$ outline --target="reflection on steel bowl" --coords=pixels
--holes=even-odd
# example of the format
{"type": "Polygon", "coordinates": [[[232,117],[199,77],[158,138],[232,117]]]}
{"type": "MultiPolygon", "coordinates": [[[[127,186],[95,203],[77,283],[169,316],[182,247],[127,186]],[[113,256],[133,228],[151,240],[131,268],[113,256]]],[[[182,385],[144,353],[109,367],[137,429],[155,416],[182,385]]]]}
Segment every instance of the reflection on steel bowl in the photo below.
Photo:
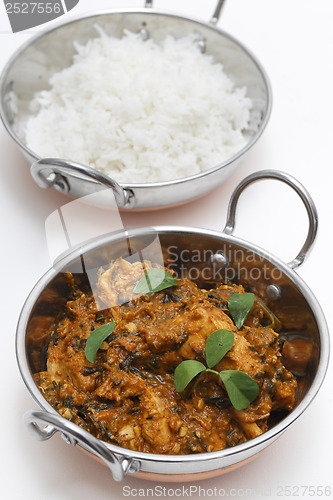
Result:
{"type": "MultiPolygon", "coordinates": [[[[101,440],[134,450],[148,453],[181,454],[209,452],[231,447],[260,435],[268,429],[270,420],[284,416],[295,407],[296,379],[281,361],[281,342],[276,332],[279,322],[269,310],[240,286],[231,284],[219,284],[212,290],[201,289],[190,279],[172,280],[172,275],[146,261],[129,262],[121,258],[111,263],[108,269],[99,271],[96,296],[76,290],[72,274],[67,275],[73,298],[67,302],[65,314],[48,333],[42,349],[46,351],[33,378],[46,400],[63,416],[90,432],[101,440]],[[170,278],[149,287],[154,271],[170,278]],[[214,355],[221,348],[223,352],[210,362],[209,345],[213,341],[214,355]],[[102,312],[98,309],[95,298],[102,300],[102,312]],[[143,294],[135,292],[137,286],[142,283],[143,294]],[[188,381],[190,374],[187,370],[194,370],[193,380],[188,381]],[[178,372],[181,388],[176,390],[178,372]],[[116,304],[106,309],[110,299],[116,304]],[[242,324],[234,325],[240,315],[242,324]],[[89,353],[94,345],[95,349],[92,357],[89,353]],[[205,370],[205,363],[209,363],[209,371],[205,370]],[[225,374],[232,379],[223,381],[225,374]]],[[[299,358],[303,355],[302,374],[303,378],[312,353],[313,345],[304,339],[304,344],[294,344],[286,350],[291,371],[300,370],[299,358]]]]}
{"type": "MultiPolygon", "coordinates": [[[[203,165],[204,171],[186,169],[178,179],[163,179],[157,183],[157,178],[143,182],[141,176],[120,182],[89,166],[81,157],[59,158],[36,164],[32,173],[35,179],[42,188],[51,186],[73,197],[80,197],[100,190],[101,186],[116,187],[121,194],[120,207],[126,209],[146,209],[179,204],[207,193],[230,175],[261,135],[269,118],[271,107],[271,89],[265,72],[254,56],[236,40],[216,27],[217,15],[210,22],[206,23],[149,8],[134,10],[121,10],[85,15],[61,24],[34,38],[21,48],[10,60],[3,71],[0,82],[0,114],[6,128],[29,163],[33,164],[42,158],[34,146],[31,150],[26,141],[26,124],[33,114],[29,106],[35,94],[50,90],[49,77],[71,66],[75,52],[74,40],[83,45],[89,40],[99,39],[96,24],[109,36],[121,39],[126,29],[159,44],[169,36],[176,40],[195,36],[200,49],[220,64],[236,88],[246,88],[246,95],[251,106],[240,149],[231,151],[227,158],[216,156],[211,165],[203,165]]],[[[177,133],[177,112],[175,118],[176,143],[180,142],[182,133],[177,133]]],[[[188,115],[189,129],[193,130],[192,111],[188,115]]],[[[147,156],[151,153],[152,141],[147,138],[147,156]]],[[[165,134],[161,123],[161,141],[165,134]]],[[[83,141],[82,149],[87,148],[87,141],[83,141]]],[[[170,149],[170,145],[164,143],[162,148],[170,149]]],[[[206,115],[211,115],[211,106],[206,111],[206,115]]],[[[99,140],[101,134],[97,134],[93,141],[99,140]]],[[[197,163],[189,158],[189,165],[197,163]]],[[[199,112],[199,104],[194,108],[199,112]]],[[[64,121],[72,117],[64,116],[64,121]]],[[[101,205],[104,196],[101,192],[101,205]]],[[[215,135],[214,126],[211,135],[215,135]]]]}
{"type": "MultiPolygon", "coordinates": [[[[303,262],[315,239],[317,224],[316,210],[307,192],[296,180],[281,172],[263,171],[244,180],[233,195],[224,233],[185,227],[160,226],[151,231],[145,228],[131,231],[127,234],[110,235],[85,245],[80,252],[74,253],[57,264],[57,270],[50,270],[34,288],[23,309],[17,331],[17,354],[20,369],[26,384],[42,411],[27,412],[25,419],[27,426],[38,439],[49,439],[58,429],[70,444],[76,444],[103,460],[110,468],[115,480],[122,480],[126,474],[136,474],[140,477],[168,481],[190,481],[220,474],[243,464],[271,443],[304,412],[317,393],[325,376],[329,354],[329,336],[324,316],[313,294],[294,270],[303,262]],[[97,432],[99,439],[87,431],[90,415],[95,416],[101,433],[106,426],[99,411],[113,412],[114,408],[95,408],[89,416],[83,400],[81,416],[68,397],[68,407],[60,410],[75,422],[62,417],[50,403],[55,385],[48,382],[43,387],[43,374],[35,375],[45,369],[45,346],[50,339],[49,353],[55,354],[65,340],[64,328],[78,321],[77,308],[84,317],[84,329],[88,324],[97,329],[98,324],[111,318],[96,315],[95,304],[88,314],[79,305],[90,300],[81,296],[73,297],[73,289],[68,280],[70,272],[77,288],[88,296],[94,291],[89,278],[89,269],[96,269],[120,258],[125,258],[142,252],[147,260],[154,260],[154,255],[148,252],[157,236],[164,251],[164,264],[180,280],[178,292],[170,287],[169,295],[164,291],[153,296],[145,294],[126,306],[125,302],[115,309],[124,317],[128,334],[117,338],[115,348],[124,357],[122,374],[126,377],[136,376],[135,380],[143,386],[147,383],[141,375],[154,382],[155,377],[148,369],[138,375],[141,367],[131,355],[138,350],[143,337],[135,334],[140,322],[144,325],[153,316],[148,304],[151,300],[160,301],[159,311],[172,311],[192,301],[205,319],[205,309],[210,308],[209,322],[217,321],[212,326],[215,330],[224,325],[236,335],[235,351],[242,342],[249,342],[253,348],[249,359],[266,349],[264,339],[256,335],[262,327],[252,325],[263,315],[260,321],[270,333],[273,343],[266,351],[269,370],[273,359],[281,370],[282,384],[290,377],[289,395],[285,400],[287,412],[279,412],[263,423],[240,419],[235,425],[235,442],[232,436],[225,434],[225,441],[209,452],[210,441],[205,433],[201,439],[191,433],[188,445],[193,453],[186,452],[186,444],[179,433],[196,432],[192,421],[187,421],[187,429],[182,430],[183,422],[173,443],[176,448],[163,450],[163,444],[159,443],[154,451],[152,443],[131,450],[130,440],[125,442],[126,437],[133,439],[143,429],[127,428],[125,423],[121,442],[108,441],[97,432]],[[306,241],[299,255],[288,265],[255,245],[243,241],[232,235],[234,227],[234,213],[240,193],[251,181],[266,178],[275,178],[287,183],[302,197],[309,215],[310,227],[306,241]],[[255,292],[256,304],[239,331],[245,334],[241,341],[225,305],[225,293],[244,290],[248,293],[255,292]],[[216,289],[217,276],[229,276],[235,271],[234,285],[229,284],[224,288],[216,289]],[[275,334],[268,329],[270,321],[279,332],[278,338],[283,345],[281,358],[278,349],[273,355],[275,334]],[[183,262],[181,257],[186,249],[197,256],[196,261],[183,262]],[[67,301],[72,308],[71,317],[61,323],[67,301]],[[194,284],[183,279],[195,268],[197,273],[194,284]],[[76,417],[86,419],[86,429],[76,425],[76,417]],[[254,432],[253,437],[245,442],[245,428],[254,432]],[[125,355],[133,339],[134,352],[125,355]],[[297,402],[291,411],[293,391],[297,402]],[[189,290],[195,296],[191,299],[186,299],[189,290]],[[251,341],[245,337],[252,330],[251,341]],[[44,390],[44,395],[39,391],[37,384],[44,390]],[[60,330],[53,330],[57,323],[60,330]],[[43,429],[39,424],[48,424],[43,429]],[[299,382],[295,389],[295,379],[299,382]]],[[[249,417],[251,404],[243,410],[233,410],[224,391],[226,387],[205,379],[206,373],[193,391],[194,399],[193,411],[199,419],[201,412],[218,414],[215,400],[209,401],[210,394],[221,396],[229,411],[235,415],[240,411],[249,417]],[[213,393],[206,392],[206,384],[214,384],[213,393]]],[[[152,363],[151,351],[168,367],[168,355],[174,372],[173,360],[182,353],[177,362],[191,356],[186,331],[179,349],[172,351],[173,339],[167,335],[179,335],[177,328],[167,332],[165,337],[151,335],[146,328],[145,341],[157,339],[157,344],[148,351],[147,362],[152,363]],[[171,349],[161,344],[170,340],[171,349]],[[159,341],[164,354],[160,356],[159,341]],[[180,350],[187,347],[186,353],[180,350]]],[[[71,339],[74,359],[78,355],[87,369],[86,374],[79,368],[81,382],[94,386],[103,369],[103,356],[113,352],[108,343],[99,345],[94,363],[89,364],[80,348],[81,336],[71,339]]],[[[189,404],[180,390],[178,397],[169,378],[164,388],[180,400],[181,411],[174,414],[175,429],[184,415],[183,408],[189,404]]],[[[271,385],[267,377],[268,400],[283,395],[279,391],[278,376],[272,373],[271,385]]],[[[231,362],[233,354],[230,348],[222,360],[221,372],[225,368],[245,368],[242,355],[232,366],[222,364],[231,362]]],[[[101,393],[100,404],[108,404],[117,400],[117,379],[115,386],[103,387],[113,392],[112,399],[107,398],[107,392],[101,393]]],[[[147,411],[144,431],[148,436],[153,421],[148,402],[143,411],[147,411]]],[[[135,394],[130,405],[134,415],[140,403],[135,394]]],[[[203,352],[202,345],[197,352],[194,342],[191,349],[199,354],[203,352]]],[[[202,429],[210,421],[206,417],[201,422],[202,429]]],[[[202,362],[209,366],[207,352],[202,362]]],[[[136,389],[131,383],[124,391],[136,389]]],[[[55,357],[54,368],[57,372],[57,361],[55,357]]]]}

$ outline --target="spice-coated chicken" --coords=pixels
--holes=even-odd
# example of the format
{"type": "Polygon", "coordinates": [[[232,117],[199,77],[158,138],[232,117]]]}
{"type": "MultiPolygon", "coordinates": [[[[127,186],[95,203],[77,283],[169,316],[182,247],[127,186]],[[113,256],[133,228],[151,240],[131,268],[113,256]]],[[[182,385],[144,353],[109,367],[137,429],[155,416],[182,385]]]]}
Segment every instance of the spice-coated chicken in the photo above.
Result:
{"type": "Polygon", "coordinates": [[[265,312],[257,299],[243,327],[238,331],[230,316],[227,306],[228,298],[235,292],[244,293],[243,287],[235,285],[223,285],[211,291],[199,289],[192,281],[185,279],[178,280],[178,285],[153,293],[136,296],[132,289],[146,271],[152,267],[150,262],[130,264],[120,259],[110,264],[110,269],[100,272],[98,287],[99,299],[107,305],[111,299],[115,305],[120,294],[122,303],[100,311],[93,296],[82,294],[68,303],[66,316],[56,325],[56,334],[51,331],[47,354],[47,370],[35,374],[35,381],[49,403],[63,416],[105,441],[127,448],[144,452],[170,454],[183,454],[215,451],[241,443],[266,431],[271,412],[278,410],[293,410],[297,381],[281,362],[279,336],[270,326],[262,326],[265,312]],[[259,386],[259,395],[246,409],[238,411],[233,408],[221,379],[213,373],[205,373],[188,398],[188,391],[179,394],[174,387],[173,376],[175,369],[183,360],[192,359],[204,362],[206,339],[217,329],[226,329],[234,332],[235,340],[231,349],[217,365],[216,370],[240,370],[251,376],[259,386]],[[90,333],[101,325],[112,321],[117,322],[114,330],[99,347],[94,364],[88,361],[83,350],[90,333]]]}

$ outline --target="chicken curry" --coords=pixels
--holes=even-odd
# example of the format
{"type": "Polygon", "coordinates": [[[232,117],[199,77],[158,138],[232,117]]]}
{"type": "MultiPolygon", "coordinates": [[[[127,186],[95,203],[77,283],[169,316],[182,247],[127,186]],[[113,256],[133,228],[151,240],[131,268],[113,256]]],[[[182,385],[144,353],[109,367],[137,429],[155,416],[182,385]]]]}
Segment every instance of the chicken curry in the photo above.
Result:
{"type": "Polygon", "coordinates": [[[231,447],[260,435],[267,430],[272,412],[289,412],[294,408],[297,379],[282,363],[280,335],[265,320],[267,309],[257,297],[241,329],[237,328],[228,309],[228,300],[234,293],[246,293],[242,286],[233,284],[222,284],[211,290],[201,289],[190,279],[178,279],[176,285],[151,293],[135,294],[135,285],[153,265],[148,261],[130,263],[122,259],[110,263],[110,269],[101,270],[97,285],[97,294],[101,304],[115,304],[101,310],[93,295],[74,290],[73,298],[67,302],[65,315],[50,332],[47,348],[47,369],[34,375],[36,383],[46,399],[61,415],[85,429],[101,440],[136,451],[163,454],[184,454],[209,452],[231,447]],[[224,329],[234,333],[234,342],[231,348],[216,366],[215,370],[239,370],[250,376],[258,385],[258,395],[246,408],[238,410],[233,406],[221,378],[209,370],[182,392],[176,390],[174,382],[175,369],[185,360],[205,361],[205,343],[213,331],[224,329]],[[90,334],[102,325],[115,322],[114,329],[99,346],[94,362],[88,361],[84,350],[90,334]]]}

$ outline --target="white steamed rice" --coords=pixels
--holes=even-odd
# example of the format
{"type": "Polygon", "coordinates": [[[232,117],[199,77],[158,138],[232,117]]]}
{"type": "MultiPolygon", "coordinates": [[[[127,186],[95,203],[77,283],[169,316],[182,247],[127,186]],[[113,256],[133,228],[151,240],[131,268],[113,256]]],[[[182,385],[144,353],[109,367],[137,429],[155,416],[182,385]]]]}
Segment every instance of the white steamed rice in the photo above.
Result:
{"type": "Polygon", "coordinates": [[[127,31],[121,39],[107,36],[99,27],[100,37],[89,40],[86,45],[74,44],[77,52],[71,66],[53,75],[50,80],[50,90],[38,92],[31,103],[32,116],[28,121],[26,131],[26,145],[41,157],[59,157],[89,165],[107,174],[119,182],[130,183],[161,182],[194,175],[218,165],[232,156],[243,147],[246,141],[244,135],[250,119],[251,100],[246,96],[246,88],[236,88],[230,79],[223,71],[223,66],[208,55],[200,52],[194,35],[178,39],[168,36],[160,45],[151,40],[143,41],[139,35],[127,31]]]}

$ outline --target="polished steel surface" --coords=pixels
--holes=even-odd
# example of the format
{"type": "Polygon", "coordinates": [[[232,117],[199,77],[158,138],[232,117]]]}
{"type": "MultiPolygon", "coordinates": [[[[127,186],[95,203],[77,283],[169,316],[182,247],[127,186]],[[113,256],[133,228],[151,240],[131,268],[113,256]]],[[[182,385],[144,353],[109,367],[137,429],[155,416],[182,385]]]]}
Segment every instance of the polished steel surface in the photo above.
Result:
{"type": "Polygon", "coordinates": [[[214,25],[215,25],[218,23],[221,13],[223,7],[225,2],[225,0],[219,0],[216,7],[212,17],[210,20],[210,23],[214,25]]]}
{"type": "MultiPolygon", "coordinates": [[[[329,334],[324,315],[314,295],[292,267],[256,245],[239,239],[231,234],[180,226],[162,226],[153,228],[165,252],[165,265],[174,270],[179,276],[201,269],[195,280],[199,286],[213,286],[217,277],[235,272],[236,281],[255,291],[269,306],[278,317],[282,314],[284,318],[283,327],[279,334],[285,339],[293,338],[295,330],[312,344],[313,352],[301,390],[299,402],[293,411],[260,436],[232,448],[193,455],[158,455],[127,450],[108,443],[103,443],[113,457],[117,457],[120,463],[124,460],[139,472],[160,474],[182,480],[192,474],[221,470],[249,459],[268,446],[305,411],[316,395],[325,377],[329,359],[329,334]],[[203,256],[200,263],[182,257],[184,251],[203,256]],[[251,273],[255,267],[257,273],[251,273]]],[[[65,272],[73,272],[79,289],[90,291],[90,286],[86,273],[81,270],[82,258],[93,269],[121,256],[127,257],[129,249],[131,255],[148,249],[151,241],[152,229],[140,228],[123,233],[111,234],[89,243],[57,263],[57,270],[51,269],[36,285],[30,294],[22,310],[17,329],[16,348],[18,363],[23,379],[32,396],[42,410],[41,414],[26,417],[29,425],[43,421],[52,427],[45,432],[52,435],[57,425],[64,425],[57,413],[44,398],[34,382],[33,373],[40,371],[41,334],[36,342],[34,335],[38,318],[53,320],[63,307],[69,292],[65,272]],[[55,417],[52,422],[48,421],[47,413],[55,417]]],[[[307,199],[307,206],[313,206],[313,201],[303,188],[300,193],[307,199]]],[[[299,184],[288,176],[288,184],[298,192],[299,184]]],[[[281,180],[282,173],[270,171],[265,174],[281,180]]],[[[66,426],[61,428],[71,442],[71,429],[66,426]]],[[[83,448],[91,450],[83,438],[80,443],[83,448]]],[[[80,434],[80,427],[75,428],[75,441],[80,434]]],[[[238,186],[235,191],[233,198],[241,191],[238,186]]],[[[256,180],[263,178],[259,171],[256,180]]],[[[99,455],[94,446],[93,455],[99,455]]],[[[230,233],[234,224],[228,225],[230,233]]],[[[131,474],[134,469],[125,469],[131,474]]]]}
{"type": "MultiPolygon", "coordinates": [[[[27,147],[23,129],[30,115],[29,104],[35,92],[49,88],[49,79],[51,75],[69,66],[75,52],[73,40],[83,43],[99,35],[94,27],[97,22],[106,33],[120,38],[125,28],[138,33],[143,29],[157,42],[163,40],[169,34],[177,38],[196,32],[201,36],[203,50],[212,55],[217,62],[222,62],[225,71],[238,87],[247,87],[247,95],[252,99],[253,105],[250,120],[253,132],[247,133],[245,146],[230,159],[200,174],[167,182],[119,184],[124,191],[121,208],[128,210],[137,209],[149,209],[174,205],[185,202],[205,194],[222,182],[233,172],[264,131],[270,115],[272,100],[270,83],[262,66],[251,52],[237,40],[215,26],[223,4],[220,0],[210,22],[203,22],[152,8],[152,2],[146,2],[146,8],[115,10],[82,16],[61,24],[33,38],[16,52],[7,63],[0,77],[0,115],[7,130],[28,162],[32,164],[41,158],[27,147]],[[130,191],[133,195],[130,200],[125,193],[130,191]]],[[[55,187],[75,198],[84,196],[99,190],[99,181],[77,173],[68,174],[69,162],[65,181],[55,182],[55,187]]]]}
{"type": "Polygon", "coordinates": [[[108,449],[103,442],[97,439],[93,436],[83,429],[79,429],[76,425],[57,414],[58,415],[51,414],[47,412],[35,411],[29,411],[24,416],[24,422],[29,431],[37,440],[42,441],[50,439],[57,431],[61,432],[61,435],[65,442],[73,446],[80,445],[104,461],[109,468],[115,481],[122,481],[127,473],[134,473],[138,472],[138,464],[132,459],[125,459],[121,460],[108,449]],[[40,427],[39,424],[46,425],[46,427],[40,427]]]}
{"type": "Polygon", "coordinates": [[[37,184],[42,188],[48,188],[53,186],[58,190],[66,194],[70,192],[75,178],[92,180],[97,182],[96,190],[101,189],[101,198],[103,195],[103,188],[112,189],[118,207],[131,206],[133,202],[134,198],[133,192],[129,189],[123,188],[118,183],[102,173],[88,166],[85,166],[80,164],[59,159],[50,158],[44,158],[33,163],[31,167],[31,174],[37,184]]]}
{"type": "Polygon", "coordinates": [[[237,187],[231,197],[228,208],[227,219],[225,227],[223,231],[227,234],[232,234],[235,228],[237,204],[240,196],[244,189],[252,183],[259,180],[272,179],[278,180],[287,184],[297,193],[303,202],[307,211],[309,222],[309,230],[305,242],[297,256],[289,264],[290,267],[294,269],[300,266],[308,256],[312,248],[316,238],[318,229],[318,214],[314,203],[310,195],[303,185],[296,179],[289,174],[281,171],[263,170],[264,171],[254,173],[246,177],[237,187]]]}

